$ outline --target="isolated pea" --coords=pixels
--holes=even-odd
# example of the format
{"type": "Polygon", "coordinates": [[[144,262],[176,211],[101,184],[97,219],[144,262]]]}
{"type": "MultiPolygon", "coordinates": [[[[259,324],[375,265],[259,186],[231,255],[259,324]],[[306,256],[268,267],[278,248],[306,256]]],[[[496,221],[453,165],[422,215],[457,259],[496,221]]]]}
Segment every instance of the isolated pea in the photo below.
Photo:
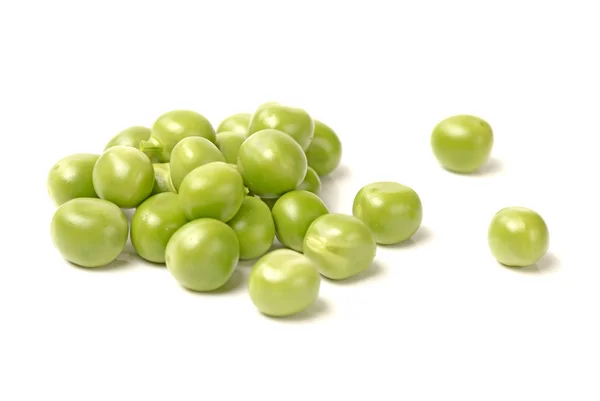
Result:
{"type": "Polygon", "coordinates": [[[309,167],[312,167],[319,176],[326,176],[335,170],[340,164],[342,156],[342,145],[340,140],[336,133],[327,125],[315,119],[314,136],[306,152],[309,167]]]}
{"type": "Polygon", "coordinates": [[[233,228],[238,238],[240,247],[240,259],[252,259],[260,257],[268,251],[273,243],[275,235],[275,228],[271,212],[266,204],[256,197],[246,196],[237,214],[227,224],[233,228]]]}
{"type": "Polygon", "coordinates": [[[96,198],[97,195],[94,189],[92,175],[95,164],[99,157],[97,154],[82,154],[71,155],[61,159],[51,167],[47,177],[47,187],[48,193],[53,203],[58,206],[72,199],[86,197],[96,198]]]}
{"type": "Polygon", "coordinates": [[[308,166],[306,175],[304,179],[301,184],[297,188],[297,190],[305,190],[313,193],[319,196],[321,189],[321,181],[318,175],[314,169],[308,166]]]}
{"type": "Polygon", "coordinates": [[[228,163],[237,164],[239,149],[241,145],[246,139],[246,135],[244,134],[232,131],[225,131],[217,134],[216,139],[216,143],[223,156],[228,163]]]}
{"type": "Polygon", "coordinates": [[[173,149],[171,156],[170,164],[171,178],[176,190],[179,190],[181,183],[187,174],[195,168],[208,163],[218,161],[225,161],[223,156],[215,144],[205,138],[199,137],[189,137],[181,140],[173,149]]]}
{"type": "Polygon", "coordinates": [[[153,189],[151,195],[167,192],[177,192],[172,182],[170,172],[170,163],[154,163],[153,166],[155,174],[155,180],[153,189]]]}
{"type": "Polygon", "coordinates": [[[301,147],[304,151],[307,149],[314,135],[314,121],[305,110],[280,104],[276,102],[269,102],[261,105],[254,113],[250,121],[248,129],[248,136],[254,135],[257,132],[268,129],[274,129],[285,133],[292,137],[301,147]]]}
{"type": "Polygon", "coordinates": [[[124,146],[133,147],[139,150],[140,143],[149,139],[151,135],[151,131],[149,128],[141,126],[134,126],[127,128],[120,132],[111,139],[105,147],[104,151],[115,146],[124,146]]]}
{"type": "Polygon", "coordinates": [[[216,132],[218,133],[231,131],[246,136],[248,131],[248,128],[252,114],[248,113],[237,113],[226,118],[220,123],[218,127],[216,132]]]}

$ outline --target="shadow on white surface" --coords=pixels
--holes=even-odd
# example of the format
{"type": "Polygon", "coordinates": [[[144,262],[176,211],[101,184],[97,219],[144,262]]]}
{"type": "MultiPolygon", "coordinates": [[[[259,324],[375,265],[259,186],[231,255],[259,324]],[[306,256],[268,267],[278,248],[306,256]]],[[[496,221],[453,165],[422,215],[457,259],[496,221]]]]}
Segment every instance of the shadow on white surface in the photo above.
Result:
{"type": "Polygon", "coordinates": [[[411,238],[400,243],[391,245],[377,245],[385,249],[396,249],[409,248],[421,246],[431,241],[434,236],[432,230],[425,226],[421,226],[417,231],[411,238]]]}
{"type": "Polygon", "coordinates": [[[321,177],[321,182],[322,186],[319,196],[327,206],[330,212],[338,212],[339,196],[341,195],[340,186],[343,180],[351,175],[350,170],[346,165],[340,165],[337,169],[330,174],[324,177],[321,177]]]}
{"type": "Polygon", "coordinates": [[[339,280],[325,279],[335,285],[339,285],[344,286],[348,285],[349,286],[365,282],[371,280],[375,279],[385,273],[383,266],[379,261],[375,260],[369,267],[360,273],[356,275],[343,280],[339,280]]]}
{"type": "Polygon", "coordinates": [[[505,169],[504,164],[499,158],[491,157],[486,164],[485,164],[478,170],[471,174],[474,176],[488,177],[502,173],[505,169]]]}
{"type": "Polygon", "coordinates": [[[523,267],[513,267],[501,265],[507,269],[518,273],[534,275],[537,274],[547,274],[555,272],[560,269],[560,262],[559,258],[552,253],[547,253],[538,263],[531,265],[523,267]]]}
{"type": "Polygon", "coordinates": [[[283,322],[298,323],[312,321],[321,318],[326,318],[328,314],[331,314],[331,308],[327,302],[323,298],[318,298],[311,306],[302,312],[295,315],[284,317],[275,317],[264,315],[262,315],[269,319],[278,322],[283,322]]]}
{"type": "Polygon", "coordinates": [[[349,167],[344,164],[340,164],[333,172],[326,176],[320,178],[323,185],[325,183],[329,183],[344,179],[350,177],[351,173],[349,167]]]}

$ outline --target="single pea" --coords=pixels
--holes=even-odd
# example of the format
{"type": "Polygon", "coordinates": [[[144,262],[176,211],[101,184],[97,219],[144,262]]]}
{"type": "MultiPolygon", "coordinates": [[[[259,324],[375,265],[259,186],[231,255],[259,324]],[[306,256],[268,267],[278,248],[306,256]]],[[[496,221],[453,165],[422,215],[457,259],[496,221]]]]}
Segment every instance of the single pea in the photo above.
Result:
{"type": "Polygon", "coordinates": [[[248,136],[255,134],[257,132],[267,129],[274,129],[285,133],[292,137],[301,147],[304,151],[308,148],[314,135],[314,121],[305,110],[280,104],[275,102],[269,102],[260,106],[253,115],[250,121],[248,129],[248,136]]]}
{"type": "Polygon", "coordinates": [[[279,241],[284,245],[299,252],[303,252],[303,241],[307,231],[312,222],[317,218],[329,212],[328,208],[318,196],[310,192],[301,190],[296,190],[287,193],[280,197],[272,208],[272,213],[275,224],[276,234],[279,241]]]}
{"type": "Polygon", "coordinates": [[[306,152],[309,167],[312,167],[319,176],[326,176],[335,170],[340,165],[342,154],[342,145],[339,138],[332,128],[322,122],[315,120],[314,136],[306,152]]]}
{"type": "Polygon", "coordinates": [[[68,156],[63,158],[53,165],[50,170],[47,177],[47,187],[48,193],[53,203],[57,206],[59,206],[72,199],[85,197],[94,198],[98,197],[94,189],[92,175],[95,164],[99,157],[97,154],[88,154],[82,153],[68,156]]]}
{"type": "Polygon", "coordinates": [[[314,169],[308,166],[306,175],[304,179],[301,184],[297,188],[297,190],[305,190],[313,193],[319,196],[321,189],[321,182],[320,178],[314,169]]]}
{"type": "Polygon", "coordinates": [[[193,220],[204,217],[216,219],[226,222],[232,219],[239,210],[242,204],[246,194],[242,178],[235,168],[225,162],[213,162],[198,167],[190,172],[184,179],[179,189],[180,201],[187,218],[193,220]]]}
{"type": "Polygon", "coordinates": [[[115,135],[106,145],[104,150],[108,149],[115,146],[124,146],[133,147],[139,150],[140,142],[149,140],[151,135],[151,131],[149,128],[141,126],[134,126],[127,128],[115,135]]]}
{"type": "Polygon", "coordinates": [[[230,131],[247,136],[248,128],[252,114],[248,113],[237,113],[226,118],[220,123],[217,129],[217,133],[225,132],[230,131]]]}
{"type": "Polygon", "coordinates": [[[489,159],[494,141],[492,128],[488,123],[479,117],[468,115],[457,115],[448,118],[437,124],[432,133],[431,138],[431,145],[434,154],[441,166],[450,171],[458,173],[471,173],[479,169],[489,159]]]}
{"type": "Polygon", "coordinates": [[[259,311],[266,315],[277,317],[289,316],[301,312],[309,307],[318,299],[320,288],[320,276],[316,265],[309,259],[300,253],[287,249],[279,249],[264,255],[253,267],[250,274],[248,286],[250,298],[259,311]]]}
{"type": "Polygon", "coordinates": [[[100,156],[93,169],[93,182],[95,190],[99,197],[113,203],[122,208],[135,208],[151,195],[155,181],[154,169],[152,163],[148,157],[140,151],[131,147],[115,146],[108,149],[100,156]]]}
{"type": "Polygon", "coordinates": [[[53,243],[64,259],[79,266],[91,268],[104,266],[114,261],[123,250],[127,241],[128,233],[128,225],[126,217],[120,208],[111,202],[95,198],[75,198],[64,203],[56,211],[51,222],[51,235],[53,243]]]}
{"type": "Polygon", "coordinates": [[[544,220],[536,211],[523,207],[507,207],[496,213],[491,222],[488,233],[488,243],[493,256],[502,264],[512,267],[522,267],[534,264],[540,260],[546,253],[549,247],[549,230],[544,220]]]}
{"type": "Polygon", "coordinates": [[[238,132],[230,131],[225,131],[217,134],[216,138],[216,142],[219,149],[228,163],[237,164],[239,149],[244,141],[247,139],[246,135],[238,132]]]}
{"type": "Polygon", "coordinates": [[[251,192],[263,198],[275,198],[298,187],[306,176],[307,168],[306,157],[300,146],[288,135],[273,129],[267,129],[255,133],[246,140],[240,147],[238,157],[238,168],[244,179],[245,184],[251,192]]]}
{"type": "Polygon", "coordinates": [[[226,224],[218,220],[207,218],[202,218],[188,223],[175,232],[167,244],[165,255],[167,268],[174,278],[184,287],[194,291],[211,291],[222,287],[229,279],[233,273],[239,260],[239,242],[233,229],[226,224]]]}
{"type": "Polygon", "coordinates": [[[376,182],[367,185],[360,189],[354,198],[353,209],[353,215],[359,219],[369,227],[377,243],[386,245],[395,244],[409,239],[420,227],[422,220],[422,203],[417,193],[412,189],[396,182],[376,182]]]}
{"type": "Polygon", "coordinates": [[[176,190],[179,190],[181,183],[187,174],[195,168],[208,163],[219,161],[223,162],[225,159],[215,144],[205,138],[199,137],[189,137],[181,140],[173,149],[171,156],[170,164],[171,178],[176,190]]]}
{"type": "Polygon", "coordinates": [[[166,192],[152,196],[145,201],[138,207],[133,215],[131,223],[131,241],[135,250],[142,258],[155,263],[165,263],[165,252],[167,244],[172,235],[188,221],[184,213],[179,204],[178,194],[170,192],[166,192]]]}
{"type": "Polygon", "coordinates": [[[321,274],[326,277],[337,280],[345,279],[358,274],[368,268],[374,260],[376,253],[376,242],[368,227],[361,221],[353,216],[342,214],[327,214],[319,217],[311,224],[305,236],[303,246],[304,254],[312,260],[318,267],[321,274]]]}
{"type": "Polygon", "coordinates": [[[174,110],[161,115],[155,122],[152,127],[152,132],[150,140],[140,142],[140,149],[150,157],[153,161],[170,162],[171,153],[176,144],[184,138],[194,136],[203,137],[214,143],[216,142],[215,130],[209,121],[202,115],[196,112],[188,110],[174,110]]]}
{"type": "Polygon", "coordinates": [[[154,163],[153,166],[155,174],[155,180],[153,189],[151,195],[167,192],[177,192],[172,182],[170,172],[170,163],[154,163]]]}
{"type": "Polygon", "coordinates": [[[227,223],[236,233],[240,246],[240,259],[252,259],[257,258],[263,255],[269,250],[273,243],[275,235],[275,229],[272,215],[270,210],[265,203],[256,197],[246,196],[237,214],[227,223]]]}

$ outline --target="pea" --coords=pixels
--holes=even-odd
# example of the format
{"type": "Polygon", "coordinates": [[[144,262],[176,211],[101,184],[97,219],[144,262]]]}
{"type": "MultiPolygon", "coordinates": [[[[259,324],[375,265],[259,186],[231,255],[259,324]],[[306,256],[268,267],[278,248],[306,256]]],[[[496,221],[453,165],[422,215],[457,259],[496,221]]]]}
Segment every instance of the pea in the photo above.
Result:
{"type": "Polygon", "coordinates": [[[337,280],[345,279],[358,274],[368,268],[374,260],[376,253],[376,241],[367,226],[358,219],[352,216],[341,214],[327,214],[316,218],[306,232],[303,246],[304,254],[312,260],[318,267],[321,274],[326,277],[337,280]]]}
{"type": "Polygon", "coordinates": [[[105,151],[99,158],[93,169],[93,184],[96,192],[100,198],[110,201],[122,208],[135,208],[151,195],[155,181],[154,168],[149,158],[140,151],[132,147],[114,146],[105,151]]]}
{"type": "Polygon", "coordinates": [[[194,291],[210,291],[220,288],[226,283],[233,273],[239,260],[239,243],[236,235],[232,228],[220,221],[208,218],[203,218],[188,223],[175,232],[169,241],[166,248],[166,266],[173,277],[184,287],[194,291]]]}
{"type": "Polygon", "coordinates": [[[549,230],[544,220],[536,211],[523,207],[508,207],[500,210],[494,216],[488,229],[488,241],[491,252],[499,263],[512,267],[522,267],[534,264],[540,260],[546,253],[549,247],[549,230]]]}
{"type": "Polygon", "coordinates": [[[312,167],[319,176],[326,176],[335,170],[340,165],[342,154],[342,145],[338,136],[332,128],[322,122],[315,120],[314,136],[306,152],[309,167],[312,167]]]}
{"type": "Polygon", "coordinates": [[[131,242],[136,252],[143,258],[151,262],[158,263],[165,263],[165,252],[167,244],[172,235],[181,227],[188,222],[179,204],[178,194],[170,192],[164,192],[151,197],[145,201],[138,207],[133,215],[131,223],[131,242]]]}
{"type": "Polygon", "coordinates": [[[297,189],[300,190],[305,190],[313,193],[319,196],[321,189],[321,181],[318,175],[314,169],[308,166],[306,175],[304,179],[297,189]]]}
{"type": "Polygon", "coordinates": [[[181,183],[187,174],[195,168],[208,163],[218,161],[225,161],[223,156],[215,144],[205,138],[199,137],[188,137],[183,139],[174,147],[171,155],[170,164],[171,178],[176,190],[179,190],[181,183]]]}
{"type": "Polygon", "coordinates": [[[231,131],[225,131],[217,134],[216,141],[217,145],[223,156],[228,163],[237,164],[239,149],[241,145],[246,139],[246,135],[242,133],[231,131]]]}
{"type": "Polygon", "coordinates": [[[176,192],[171,179],[170,170],[170,163],[154,163],[153,166],[155,174],[155,181],[153,189],[151,195],[167,192],[176,192]]]}
{"type": "Polygon", "coordinates": [[[422,220],[422,204],[420,198],[414,190],[404,185],[394,182],[375,182],[362,187],[355,196],[353,206],[353,215],[363,221],[372,232],[378,244],[395,244],[409,239],[420,227],[422,220]]]}
{"type": "Polygon", "coordinates": [[[64,259],[79,266],[89,268],[100,267],[113,262],[123,250],[127,241],[128,233],[128,225],[125,215],[119,207],[110,202],[95,198],[75,198],[64,203],[56,210],[51,222],[51,236],[53,243],[64,259]]]}
{"type": "Polygon", "coordinates": [[[57,206],[59,206],[72,199],[86,197],[96,198],[97,196],[93,185],[92,174],[95,164],[99,157],[97,154],[88,154],[82,153],[68,156],[61,159],[51,167],[47,177],[47,187],[48,193],[53,203],[57,206]]]}
{"type": "Polygon", "coordinates": [[[303,248],[303,241],[308,228],[315,219],[330,212],[322,200],[316,195],[308,191],[296,190],[287,193],[280,197],[272,208],[272,213],[275,224],[276,232],[277,237],[282,244],[296,251],[302,252],[303,248]]]}
{"type": "Polygon", "coordinates": [[[257,258],[263,255],[269,250],[273,243],[275,235],[275,229],[272,215],[270,210],[265,203],[256,197],[246,196],[238,212],[227,224],[233,228],[238,238],[240,246],[240,259],[252,259],[257,258]]]}
{"type": "Polygon", "coordinates": [[[250,298],[259,311],[266,315],[280,317],[294,315],[308,308],[317,300],[320,289],[320,277],[316,265],[309,259],[300,253],[286,249],[279,249],[264,255],[253,267],[250,274],[248,287],[250,298]]]}
{"type": "Polygon", "coordinates": [[[231,131],[246,136],[247,134],[248,128],[252,114],[248,113],[238,113],[228,117],[222,121],[219,125],[217,129],[217,133],[226,132],[231,131]]]}
{"type": "Polygon", "coordinates": [[[133,126],[123,130],[113,137],[106,145],[104,151],[114,146],[124,146],[133,147],[139,150],[140,143],[149,139],[151,135],[151,131],[149,128],[141,126],[133,126]]]}
{"type": "Polygon", "coordinates": [[[269,102],[262,105],[256,110],[251,119],[249,124],[248,131],[249,136],[266,129],[273,129],[284,132],[290,136],[300,145],[303,150],[307,149],[314,135],[314,121],[305,110],[280,104],[276,102],[269,102]]]}

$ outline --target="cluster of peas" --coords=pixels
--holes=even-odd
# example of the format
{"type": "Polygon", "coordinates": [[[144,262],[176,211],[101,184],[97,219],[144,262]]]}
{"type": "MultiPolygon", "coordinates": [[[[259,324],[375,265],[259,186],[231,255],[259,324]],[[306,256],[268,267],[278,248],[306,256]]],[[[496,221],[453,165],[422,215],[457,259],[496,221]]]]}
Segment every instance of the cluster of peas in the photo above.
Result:
{"type": "MultiPolygon", "coordinates": [[[[396,244],[408,239],[421,227],[422,202],[414,190],[397,182],[375,182],[362,187],[355,196],[351,215],[331,212],[319,196],[321,185],[320,177],[330,174],[340,165],[342,145],[338,136],[329,126],[313,118],[303,109],[272,102],[261,105],[254,114],[240,113],[228,117],[215,129],[203,115],[187,110],[176,110],[161,115],[151,127],[130,127],[112,138],[102,154],[76,154],[61,159],[50,170],[47,183],[50,196],[58,207],[51,222],[51,234],[54,245],[65,259],[79,266],[92,268],[111,264],[123,250],[129,237],[136,252],[145,260],[166,265],[168,270],[181,285],[193,291],[210,291],[220,288],[229,280],[241,259],[258,259],[251,270],[248,286],[251,300],[262,313],[273,316],[287,316],[301,312],[313,304],[319,295],[321,275],[333,280],[347,279],[367,269],[375,259],[377,244],[396,244]],[[130,226],[122,209],[135,209],[130,226]],[[271,250],[275,237],[284,245],[284,249],[271,250]]],[[[549,243],[548,229],[543,219],[534,211],[521,207],[508,207],[498,212],[490,224],[488,238],[491,252],[500,263],[514,267],[534,264],[546,253],[549,243]]],[[[474,115],[456,115],[442,121],[432,130],[431,145],[437,160],[447,170],[467,174],[476,171],[488,160],[493,144],[493,133],[488,123],[474,115]]]]}

